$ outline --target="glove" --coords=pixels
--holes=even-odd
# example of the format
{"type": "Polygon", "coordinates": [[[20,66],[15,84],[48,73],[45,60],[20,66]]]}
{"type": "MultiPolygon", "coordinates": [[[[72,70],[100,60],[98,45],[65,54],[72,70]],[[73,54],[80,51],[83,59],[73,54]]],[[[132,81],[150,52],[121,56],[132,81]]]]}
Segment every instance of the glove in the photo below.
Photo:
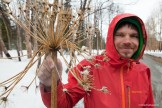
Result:
{"type": "Polygon", "coordinates": [[[40,80],[41,85],[42,84],[46,87],[51,87],[52,81],[52,71],[56,65],[57,75],[57,79],[58,81],[61,77],[62,75],[62,71],[63,67],[62,69],[62,64],[60,59],[57,59],[57,64],[55,65],[53,60],[52,59],[50,55],[48,55],[43,61],[40,67],[39,67],[37,75],[39,80],[40,80]]]}

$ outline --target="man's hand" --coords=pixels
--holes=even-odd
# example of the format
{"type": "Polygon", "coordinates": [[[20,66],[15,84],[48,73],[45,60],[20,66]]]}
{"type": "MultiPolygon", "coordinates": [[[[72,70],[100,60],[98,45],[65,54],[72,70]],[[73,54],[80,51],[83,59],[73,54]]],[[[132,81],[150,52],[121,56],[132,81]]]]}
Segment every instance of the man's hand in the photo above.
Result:
{"type": "MultiPolygon", "coordinates": [[[[43,61],[43,62],[38,70],[38,74],[37,74],[40,81],[43,85],[47,87],[51,87],[52,79],[52,70],[53,70],[55,66],[54,62],[49,54],[43,61]]],[[[58,75],[57,76],[57,80],[59,80],[62,75],[62,64],[59,58],[57,61],[56,68],[57,71],[59,72],[56,72],[60,74],[58,75]]]]}

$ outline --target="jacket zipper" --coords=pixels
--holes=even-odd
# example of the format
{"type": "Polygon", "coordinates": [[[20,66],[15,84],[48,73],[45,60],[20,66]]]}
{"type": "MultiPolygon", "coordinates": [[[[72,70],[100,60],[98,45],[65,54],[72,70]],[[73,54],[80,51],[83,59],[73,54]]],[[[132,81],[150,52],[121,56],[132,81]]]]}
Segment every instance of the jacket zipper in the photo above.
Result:
{"type": "Polygon", "coordinates": [[[120,74],[121,85],[122,97],[122,108],[126,108],[125,101],[125,96],[124,85],[123,72],[123,67],[121,67],[120,74]]]}
{"type": "Polygon", "coordinates": [[[132,108],[129,106],[131,105],[130,100],[130,86],[127,86],[127,94],[128,104],[128,108],[132,108]]]}

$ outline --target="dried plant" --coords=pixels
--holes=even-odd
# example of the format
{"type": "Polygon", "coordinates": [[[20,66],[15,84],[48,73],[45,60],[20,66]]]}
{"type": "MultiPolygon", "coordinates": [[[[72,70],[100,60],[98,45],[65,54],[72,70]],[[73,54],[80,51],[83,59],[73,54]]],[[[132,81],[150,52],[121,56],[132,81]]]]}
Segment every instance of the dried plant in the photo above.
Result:
{"type": "MultiPolygon", "coordinates": [[[[89,72],[90,66],[84,67],[83,65],[83,71],[81,72],[77,72],[73,69],[79,61],[75,52],[76,52],[88,60],[91,63],[93,63],[93,59],[86,50],[82,50],[79,46],[79,43],[83,41],[88,38],[84,36],[82,32],[79,31],[79,27],[82,21],[84,20],[86,11],[82,11],[78,12],[77,16],[74,17],[72,14],[72,10],[70,9],[64,9],[59,3],[55,1],[52,3],[50,3],[46,0],[42,1],[37,1],[33,3],[32,4],[29,8],[30,10],[34,11],[35,15],[35,17],[38,21],[36,23],[31,21],[26,15],[27,10],[20,4],[18,8],[19,13],[23,18],[23,20],[20,20],[13,12],[10,8],[9,5],[9,1],[6,1],[4,5],[7,7],[3,12],[7,15],[12,18],[12,20],[26,31],[30,36],[38,41],[39,45],[39,49],[33,55],[31,59],[25,69],[20,72],[16,75],[6,80],[7,81],[0,82],[0,87],[4,87],[5,91],[1,94],[0,95],[1,101],[6,102],[10,93],[11,93],[14,88],[21,80],[26,75],[28,71],[39,59],[45,55],[51,54],[55,63],[57,63],[57,53],[60,53],[69,70],[76,79],[81,86],[87,91],[90,91],[91,89],[95,89],[105,93],[109,93],[106,86],[105,88],[104,86],[100,89],[95,88],[93,84],[92,83],[93,77],[89,72]],[[69,49],[70,55],[71,65],[69,65],[68,60],[67,62],[65,55],[64,57],[63,50],[67,48],[69,49]],[[27,27],[26,23],[30,24],[30,27],[27,27]],[[42,54],[38,57],[38,53],[42,54]],[[87,54],[89,58],[86,58],[87,54]],[[32,31],[29,29],[32,28],[32,31]]],[[[56,90],[57,86],[56,79],[57,74],[59,74],[56,69],[54,69],[52,75],[53,79],[52,80],[52,96],[51,103],[52,103],[51,108],[56,108],[56,90]]],[[[28,86],[23,86],[27,91],[33,82],[37,76],[37,72],[36,75],[28,86]]],[[[93,64],[96,68],[99,67],[99,64],[93,64]]],[[[65,89],[63,90],[67,92],[65,89]]],[[[89,7],[88,10],[89,12],[89,7]]],[[[87,32],[89,31],[84,31],[87,32]]]]}

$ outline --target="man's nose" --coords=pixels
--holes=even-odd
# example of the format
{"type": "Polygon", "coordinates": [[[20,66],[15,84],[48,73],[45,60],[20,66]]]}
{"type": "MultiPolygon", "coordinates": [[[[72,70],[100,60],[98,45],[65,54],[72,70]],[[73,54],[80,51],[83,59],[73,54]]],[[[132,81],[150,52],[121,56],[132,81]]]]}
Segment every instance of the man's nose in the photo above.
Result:
{"type": "Polygon", "coordinates": [[[124,40],[124,44],[130,44],[131,43],[131,39],[129,34],[126,34],[124,40]]]}

